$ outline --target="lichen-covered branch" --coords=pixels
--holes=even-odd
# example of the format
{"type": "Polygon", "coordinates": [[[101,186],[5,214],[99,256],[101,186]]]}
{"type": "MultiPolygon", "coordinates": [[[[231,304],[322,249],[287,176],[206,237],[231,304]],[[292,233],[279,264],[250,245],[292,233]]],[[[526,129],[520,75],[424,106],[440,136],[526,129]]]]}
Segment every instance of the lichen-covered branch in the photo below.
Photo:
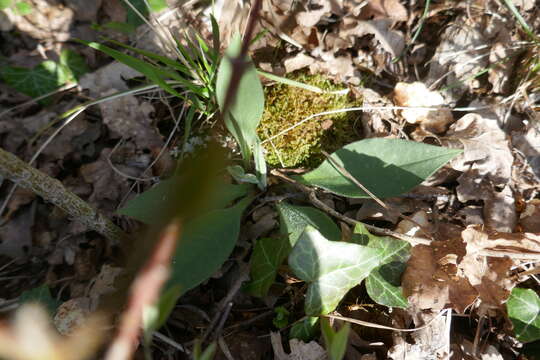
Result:
{"type": "Polygon", "coordinates": [[[57,206],[67,213],[74,220],[80,222],[89,228],[101,234],[116,244],[127,237],[123,231],[102,214],[98,213],[95,209],[86,202],[63,186],[61,182],[30,166],[16,156],[0,148],[0,176],[13,182],[20,186],[31,190],[41,197],[45,200],[57,206]]]}

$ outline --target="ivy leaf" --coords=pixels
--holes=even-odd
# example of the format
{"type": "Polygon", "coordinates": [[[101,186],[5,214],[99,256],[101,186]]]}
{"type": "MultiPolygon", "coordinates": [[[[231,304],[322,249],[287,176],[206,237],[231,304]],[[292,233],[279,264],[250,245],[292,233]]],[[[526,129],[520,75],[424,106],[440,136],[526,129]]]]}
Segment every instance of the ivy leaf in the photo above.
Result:
{"type": "Polygon", "coordinates": [[[89,71],[89,69],[83,57],[77,53],[71,50],[67,49],[61,52],[60,57],[60,64],[68,69],[71,74],[71,80],[76,81],[83,75],[89,71]]]}
{"type": "Polygon", "coordinates": [[[339,240],[341,235],[338,227],[326,214],[319,210],[312,207],[296,206],[290,205],[286,203],[279,203],[276,205],[280,218],[280,228],[282,235],[287,236],[288,237],[291,248],[293,247],[304,230],[308,225],[318,230],[325,238],[332,240],[339,240]]]}
{"type": "Polygon", "coordinates": [[[319,329],[318,325],[319,321],[319,317],[308,317],[302,321],[293,325],[290,330],[289,337],[291,339],[295,338],[301,340],[306,343],[309,343],[317,334],[319,329]]]}
{"type": "MultiPolygon", "coordinates": [[[[397,139],[372,138],[355,142],[345,146],[331,155],[332,159],[338,164],[347,170],[350,174],[375,195],[381,198],[397,196],[410,190],[427,178],[451,159],[462,152],[462,150],[439,147],[416,142],[397,139]]],[[[339,195],[355,198],[366,198],[371,197],[363,191],[346,177],[327,159],[317,169],[296,178],[306,185],[317,186],[339,195]]]]}
{"type": "Polygon", "coordinates": [[[276,277],[278,268],[289,253],[291,249],[287,238],[265,238],[257,240],[254,247],[253,254],[251,258],[251,266],[250,275],[252,280],[245,286],[245,290],[254,296],[263,297],[267,294],[276,277]]]}
{"type": "Polygon", "coordinates": [[[217,271],[227,259],[232,251],[239,236],[241,215],[252,199],[250,196],[240,201],[233,207],[222,210],[212,211],[186,224],[177,246],[172,264],[172,272],[168,283],[172,286],[179,286],[182,294],[204,281],[217,271]]]}
{"type": "Polygon", "coordinates": [[[353,240],[360,244],[375,248],[380,249],[381,253],[380,261],[381,265],[372,271],[366,280],[366,289],[370,297],[379,304],[391,307],[406,308],[408,305],[407,299],[403,296],[402,289],[400,286],[401,276],[406,267],[406,263],[410,254],[410,244],[404,241],[388,237],[379,237],[372,234],[367,230],[363,224],[359,223],[354,229],[353,240]]]}
{"type": "Polygon", "coordinates": [[[305,311],[308,316],[316,316],[333,311],[346,293],[368,276],[373,269],[380,265],[380,260],[383,255],[380,249],[349,243],[328,240],[315,228],[308,226],[297,241],[289,257],[289,263],[295,275],[309,284],[305,302],[305,311]]]}
{"type": "Polygon", "coordinates": [[[72,75],[69,69],[53,61],[48,60],[43,62],[35,67],[31,69],[19,67],[3,66],[0,70],[0,75],[8,85],[20,92],[34,98],[52,92],[69,81],[72,75]]]}
{"type": "Polygon", "coordinates": [[[340,239],[340,234],[339,230],[333,221],[326,215],[320,211],[311,207],[294,206],[284,203],[280,203],[276,205],[280,218],[280,226],[283,237],[268,239],[261,239],[256,242],[251,260],[251,281],[246,285],[245,290],[255,296],[264,297],[275,280],[279,267],[287,257],[299,237],[306,227],[310,225],[317,229],[325,236],[331,239],[340,239]]]}
{"type": "MultiPolygon", "coordinates": [[[[235,97],[228,108],[228,114],[225,114],[225,123],[227,128],[235,138],[240,146],[243,158],[246,159],[251,159],[251,149],[255,144],[257,140],[257,136],[256,129],[261,119],[264,109],[265,100],[263,88],[255,67],[247,56],[243,61],[246,63],[244,71],[238,85],[235,97]]],[[[242,43],[239,35],[236,35],[232,40],[219,66],[216,82],[216,94],[219,106],[222,112],[224,106],[234,69],[232,61],[240,55],[242,43]]]]}
{"type": "MultiPolygon", "coordinates": [[[[178,180],[174,178],[170,178],[161,181],[153,187],[127,202],[124,207],[119,210],[117,214],[129,216],[147,224],[154,224],[160,221],[162,214],[151,209],[161,209],[167,202],[168,197],[173,193],[174,187],[179,184],[178,180]]],[[[220,190],[215,192],[216,199],[212,203],[214,208],[223,208],[232,201],[246,195],[250,188],[247,184],[236,185],[232,184],[222,184],[220,190]]]]}
{"type": "Polygon", "coordinates": [[[531,289],[514,288],[506,304],[508,313],[508,315],[514,326],[514,332],[518,340],[522,342],[531,342],[540,339],[540,297],[531,289]]]}

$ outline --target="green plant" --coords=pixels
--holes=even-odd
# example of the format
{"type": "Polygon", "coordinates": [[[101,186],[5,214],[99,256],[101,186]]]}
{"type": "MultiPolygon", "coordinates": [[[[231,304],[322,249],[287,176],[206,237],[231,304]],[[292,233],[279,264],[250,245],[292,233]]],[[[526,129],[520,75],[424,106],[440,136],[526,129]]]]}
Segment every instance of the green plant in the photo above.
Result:
{"type": "Polygon", "coordinates": [[[23,16],[30,14],[32,11],[32,5],[28,2],[24,1],[6,0],[0,0],[0,10],[4,11],[8,9],[12,9],[16,14],[23,16]]]}
{"type": "Polygon", "coordinates": [[[514,288],[506,304],[509,317],[514,327],[514,332],[518,340],[524,342],[532,342],[540,339],[540,298],[534,290],[528,289],[514,288]]]}
{"type": "Polygon", "coordinates": [[[58,62],[50,60],[45,61],[31,69],[6,65],[1,67],[0,72],[0,77],[9,85],[22,93],[35,98],[45,95],[54,91],[63,85],[70,83],[76,83],[80,77],[89,70],[83,58],[75,52],[66,49],[61,52],[58,62]]]}
{"type": "Polygon", "coordinates": [[[285,167],[304,166],[311,167],[320,163],[324,157],[321,153],[321,149],[332,152],[358,138],[354,130],[354,126],[357,116],[352,113],[337,113],[320,117],[296,126],[302,120],[314,114],[351,107],[359,105],[329,80],[321,75],[310,75],[303,73],[297,73],[289,76],[295,83],[273,78],[277,83],[265,89],[266,105],[264,114],[257,132],[263,141],[266,152],[266,160],[270,165],[285,167]],[[291,127],[293,128],[282,135],[276,136],[291,127]],[[297,83],[309,85],[301,87],[297,83]]]}
{"type": "Polygon", "coordinates": [[[340,330],[336,331],[333,329],[328,318],[321,318],[321,331],[323,335],[325,342],[327,352],[330,360],[341,360],[345,355],[346,350],[348,341],[348,337],[350,330],[350,324],[346,323],[340,330]]]}

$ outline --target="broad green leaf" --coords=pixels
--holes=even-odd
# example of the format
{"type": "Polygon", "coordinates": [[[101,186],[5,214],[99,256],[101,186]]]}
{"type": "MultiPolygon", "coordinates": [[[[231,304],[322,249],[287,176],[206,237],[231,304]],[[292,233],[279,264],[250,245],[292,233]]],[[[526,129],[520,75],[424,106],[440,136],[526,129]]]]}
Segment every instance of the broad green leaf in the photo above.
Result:
{"type": "Polygon", "coordinates": [[[282,235],[287,236],[288,237],[291,248],[293,247],[304,230],[309,225],[316,229],[326,238],[332,240],[339,240],[341,236],[339,228],[337,226],[326,214],[319,210],[312,207],[294,206],[283,202],[276,205],[280,218],[280,228],[282,235]]]}
{"type": "Polygon", "coordinates": [[[59,302],[53,298],[47,285],[41,285],[41,286],[25,291],[20,295],[19,300],[20,304],[29,303],[39,303],[45,307],[51,315],[54,315],[59,305],[59,302]]]}
{"type": "Polygon", "coordinates": [[[257,177],[259,180],[258,184],[260,189],[263,190],[266,188],[267,182],[267,167],[265,158],[264,154],[264,150],[262,146],[259,138],[256,138],[254,145],[254,153],[255,169],[257,173],[257,177]]]}
{"type": "Polygon", "coordinates": [[[540,339],[540,298],[533,289],[514,288],[506,304],[508,313],[508,315],[514,326],[514,332],[518,340],[522,342],[531,342],[540,339]]]}
{"type": "Polygon", "coordinates": [[[254,296],[262,297],[266,296],[275,279],[279,267],[288,255],[291,249],[287,238],[282,237],[278,238],[263,238],[256,241],[251,259],[251,269],[250,271],[251,281],[246,285],[245,290],[254,296]]]}
{"type": "Polygon", "coordinates": [[[186,224],[179,240],[172,264],[172,272],[169,282],[169,286],[179,286],[183,294],[207,279],[218,270],[227,259],[232,251],[239,236],[241,215],[253,198],[247,197],[234,206],[228,209],[212,211],[186,224]]]}
{"type": "Polygon", "coordinates": [[[0,74],[6,83],[18,91],[34,98],[52,92],[69,81],[71,77],[71,71],[53,61],[48,60],[43,62],[32,69],[18,67],[4,66],[0,69],[0,74]]]}
{"type": "Polygon", "coordinates": [[[12,3],[13,0],[0,0],[0,10],[4,10],[10,7],[12,3]]]}
{"type": "Polygon", "coordinates": [[[22,16],[23,16],[27,15],[31,13],[33,9],[31,4],[27,2],[22,1],[20,2],[16,2],[15,4],[15,8],[18,14],[22,16]]]}
{"type": "Polygon", "coordinates": [[[285,203],[278,203],[277,207],[280,217],[280,224],[282,237],[271,239],[261,239],[256,242],[251,260],[251,281],[247,285],[246,290],[253,295],[262,297],[266,295],[270,287],[275,280],[278,269],[290,252],[299,237],[306,227],[310,225],[319,230],[325,237],[336,240],[340,238],[340,231],[332,220],[322,212],[312,207],[293,206],[285,203]]]}
{"type": "MultiPolygon", "coordinates": [[[[240,145],[244,159],[251,159],[251,148],[254,144],[257,138],[256,129],[259,124],[261,118],[264,110],[264,94],[262,86],[256,70],[250,59],[247,56],[244,60],[244,71],[239,82],[235,96],[228,108],[228,112],[225,116],[225,123],[227,128],[232,134],[240,145]]],[[[216,82],[216,93],[219,106],[222,111],[230,86],[232,75],[234,70],[232,61],[240,55],[242,46],[240,37],[237,35],[231,41],[229,48],[227,49],[219,67],[216,82]]]]}
{"type": "Polygon", "coordinates": [[[308,317],[302,321],[293,325],[290,330],[289,337],[291,339],[295,338],[301,340],[306,343],[311,342],[317,334],[319,330],[319,326],[318,325],[319,321],[319,317],[308,317]]]}
{"type": "MultiPolygon", "coordinates": [[[[378,197],[383,198],[397,196],[406,192],[418,185],[446,163],[462,152],[461,150],[444,148],[411,141],[396,139],[372,138],[355,142],[345,146],[331,155],[335,162],[345,169],[366,188],[378,197]]],[[[345,176],[327,159],[317,169],[296,178],[304,184],[320,187],[339,195],[355,198],[369,198],[367,194],[345,176]]]]}
{"type": "Polygon", "coordinates": [[[347,346],[349,331],[350,333],[350,323],[345,323],[336,333],[331,326],[328,318],[321,318],[321,331],[325,340],[326,349],[330,360],[342,360],[345,354],[347,346]]]}
{"type": "Polygon", "coordinates": [[[329,313],[335,309],[342,298],[351,288],[357,285],[370,274],[373,269],[380,265],[380,259],[383,252],[379,249],[348,243],[328,240],[315,228],[308,226],[297,241],[289,257],[289,264],[295,275],[309,284],[305,302],[305,313],[309,316],[316,316],[329,313]]]}
{"type": "Polygon", "coordinates": [[[72,50],[66,49],[61,52],[60,57],[60,64],[66,67],[71,73],[71,80],[76,81],[83,75],[89,71],[89,69],[83,57],[72,50]]]}
{"type": "MultiPolygon", "coordinates": [[[[129,216],[147,224],[157,224],[163,215],[153,210],[161,208],[166,204],[169,195],[173,193],[173,187],[179,182],[173,178],[164,180],[145,192],[127,202],[125,206],[118,211],[118,214],[129,216]]],[[[218,209],[224,207],[232,201],[246,195],[250,188],[247,184],[236,185],[232,184],[221,184],[220,190],[215,192],[216,199],[213,200],[212,207],[218,209]]]]}
{"type": "Polygon", "coordinates": [[[406,308],[408,305],[407,299],[403,296],[402,289],[400,286],[401,276],[406,267],[406,262],[409,258],[411,245],[407,242],[389,237],[378,237],[368,232],[364,225],[360,223],[355,227],[353,239],[360,244],[375,248],[380,249],[381,253],[380,261],[381,265],[372,271],[366,279],[366,289],[369,295],[376,303],[390,307],[406,308]]]}
{"type": "Polygon", "coordinates": [[[168,6],[166,0],[148,0],[149,5],[151,10],[154,12],[158,12],[167,8],[168,6]]]}

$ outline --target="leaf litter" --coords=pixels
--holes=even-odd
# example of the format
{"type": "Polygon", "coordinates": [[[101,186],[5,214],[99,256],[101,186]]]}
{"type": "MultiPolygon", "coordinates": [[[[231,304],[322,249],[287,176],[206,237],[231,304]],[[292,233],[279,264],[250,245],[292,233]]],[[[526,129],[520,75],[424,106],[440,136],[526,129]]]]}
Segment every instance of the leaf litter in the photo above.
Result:
{"type": "MultiPolygon", "coordinates": [[[[496,335],[513,333],[499,322],[506,318],[506,303],[519,297],[519,286],[538,290],[534,274],[518,281],[517,272],[532,269],[540,256],[538,215],[539,143],[536,108],[514,94],[520,74],[515,67],[525,52],[518,42],[525,39],[514,17],[502,3],[490,2],[489,10],[476,2],[469,8],[464,4],[433,4],[425,13],[422,3],[405,7],[400,1],[309,1],[264,1],[260,29],[269,31],[253,49],[262,53],[265,47],[275,50],[281,41],[283,53],[271,59],[254,56],[258,66],[281,76],[299,70],[325,74],[360,96],[366,106],[404,106],[436,108],[424,109],[365,111],[358,114],[362,138],[409,138],[462,151],[456,158],[404,196],[383,200],[393,211],[389,211],[370,199],[351,200],[328,194],[325,201],[333,209],[352,218],[394,229],[412,236],[424,237],[417,224],[428,230],[434,239],[430,245],[413,245],[402,276],[397,278],[408,306],[403,310],[381,307],[369,311],[377,321],[390,321],[403,327],[423,325],[441,310],[450,309],[474,319],[487,315],[501,326],[489,330],[496,335]],[[453,112],[455,104],[472,109],[453,112]],[[399,215],[409,215],[416,223],[401,219],[399,215]]],[[[166,171],[156,169],[143,173],[164,145],[165,135],[157,127],[156,118],[164,113],[159,104],[151,99],[129,96],[99,106],[64,129],[39,158],[38,167],[67,183],[87,200],[112,215],[132,190],[133,178],[162,176],[166,171]]],[[[111,282],[101,279],[120,270],[106,263],[111,250],[93,235],[71,226],[65,215],[47,211],[47,205],[28,194],[18,193],[9,207],[8,225],[2,228],[1,256],[23,259],[47,253],[49,286],[58,294],[60,287],[55,283],[68,273],[77,275],[62,297],[67,314],[73,319],[90,297],[93,303],[99,300],[98,284],[104,281],[104,292],[112,291],[111,282]],[[96,279],[88,294],[85,290],[90,279],[96,279]],[[85,250],[95,246],[96,257],[85,250]]],[[[260,314],[247,310],[286,299],[285,304],[299,320],[306,291],[282,261],[301,236],[308,220],[297,221],[292,232],[283,231],[285,206],[302,210],[306,203],[294,200],[292,204],[278,203],[277,212],[269,205],[241,221],[242,245],[232,250],[234,258],[252,246],[255,253],[271,250],[275,256],[261,269],[252,268],[252,280],[263,279],[262,284],[250,282],[246,288],[265,300],[239,293],[225,330],[260,314]]],[[[416,332],[408,339],[400,335],[391,340],[383,331],[352,327],[350,338],[366,346],[354,348],[362,358],[399,358],[405,354],[421,359],[453,349],[455,356],[508,357],[510,350],[485,336],[487,346],[476,349],[475,327],[445,333],[448,319],[442,319],[429,330],[416,332]],[[375,347],[370,344],[381,339],[386,341],[375,347]]],[[[18,30],[43,41],[66,41],[71,21],[76,27],[100,14],[98,1],[84,16],[76,5],[71,9],[57,5],[14,23],[18,30]],[[47,31],[36,27],[38,16],[41,24],[51,24],[47,31]]],[[[66,98],[61,98],[59,108],[49,107],[41,113],[36,105],[17,115],[18,125],[4,119],[1,123],[2,147],[27,158],[37,146],[28,140],[67,108],[66,98]]],[[[111,93],[110,89],[127,90],[139,73],[113,62],[84,77],[80,84],[93,98],[111,93]]],[[[231,282],[233,260],[212,279],[188,292],[181,300],[182,305],[211,309],[212,297],[221,298],[231,282]]],[[[271,343],[276,358],[312,359],[325,356],[322,340],[290,343],[290,355],[280,347],[284,341],[273,334],[271,343]]],[[[231,33],[244,27],[250,7],[236,1],[222,2],[220,22],[225,48],[231,33]]],[[[269,334],[271,321],[254,321],[241,336],[269,334]]],[[[41,284],[34,280],[18,285],[10,281],[2,298],[17,297],[21,289],[41,284]]],[[[538,10],[527,1],[514,2],[527,21],[533,22],[538,10]]],[[[355,295],[373,295],[355,281],[343,302],[355,295]]],[[[331,218],[327,238],[337,242],[341,237],[331,218]]],[[[264,358],[225,336],[232,348],[264,358]]],[[[183,329],[194,334],[196,329],[186,320],[183,329]]],[[[339,298],[334,307],[339,312],[346,312],[339,298]]],[[[177,340],[191,341],[195,336],[181,334],[177,340]]],[[[112,5],[102,2],[101,9],[110,17],[108,13],[112,5]]],[[[282,189],[270,188],[271,195],[282,194],[282,189]]],[[[344,225],[350,235],[343,238],[352,242],[353,232],[344,225]]],[[[147,187],[152,181],[136,185],[139,189],[147,187]]]]}

